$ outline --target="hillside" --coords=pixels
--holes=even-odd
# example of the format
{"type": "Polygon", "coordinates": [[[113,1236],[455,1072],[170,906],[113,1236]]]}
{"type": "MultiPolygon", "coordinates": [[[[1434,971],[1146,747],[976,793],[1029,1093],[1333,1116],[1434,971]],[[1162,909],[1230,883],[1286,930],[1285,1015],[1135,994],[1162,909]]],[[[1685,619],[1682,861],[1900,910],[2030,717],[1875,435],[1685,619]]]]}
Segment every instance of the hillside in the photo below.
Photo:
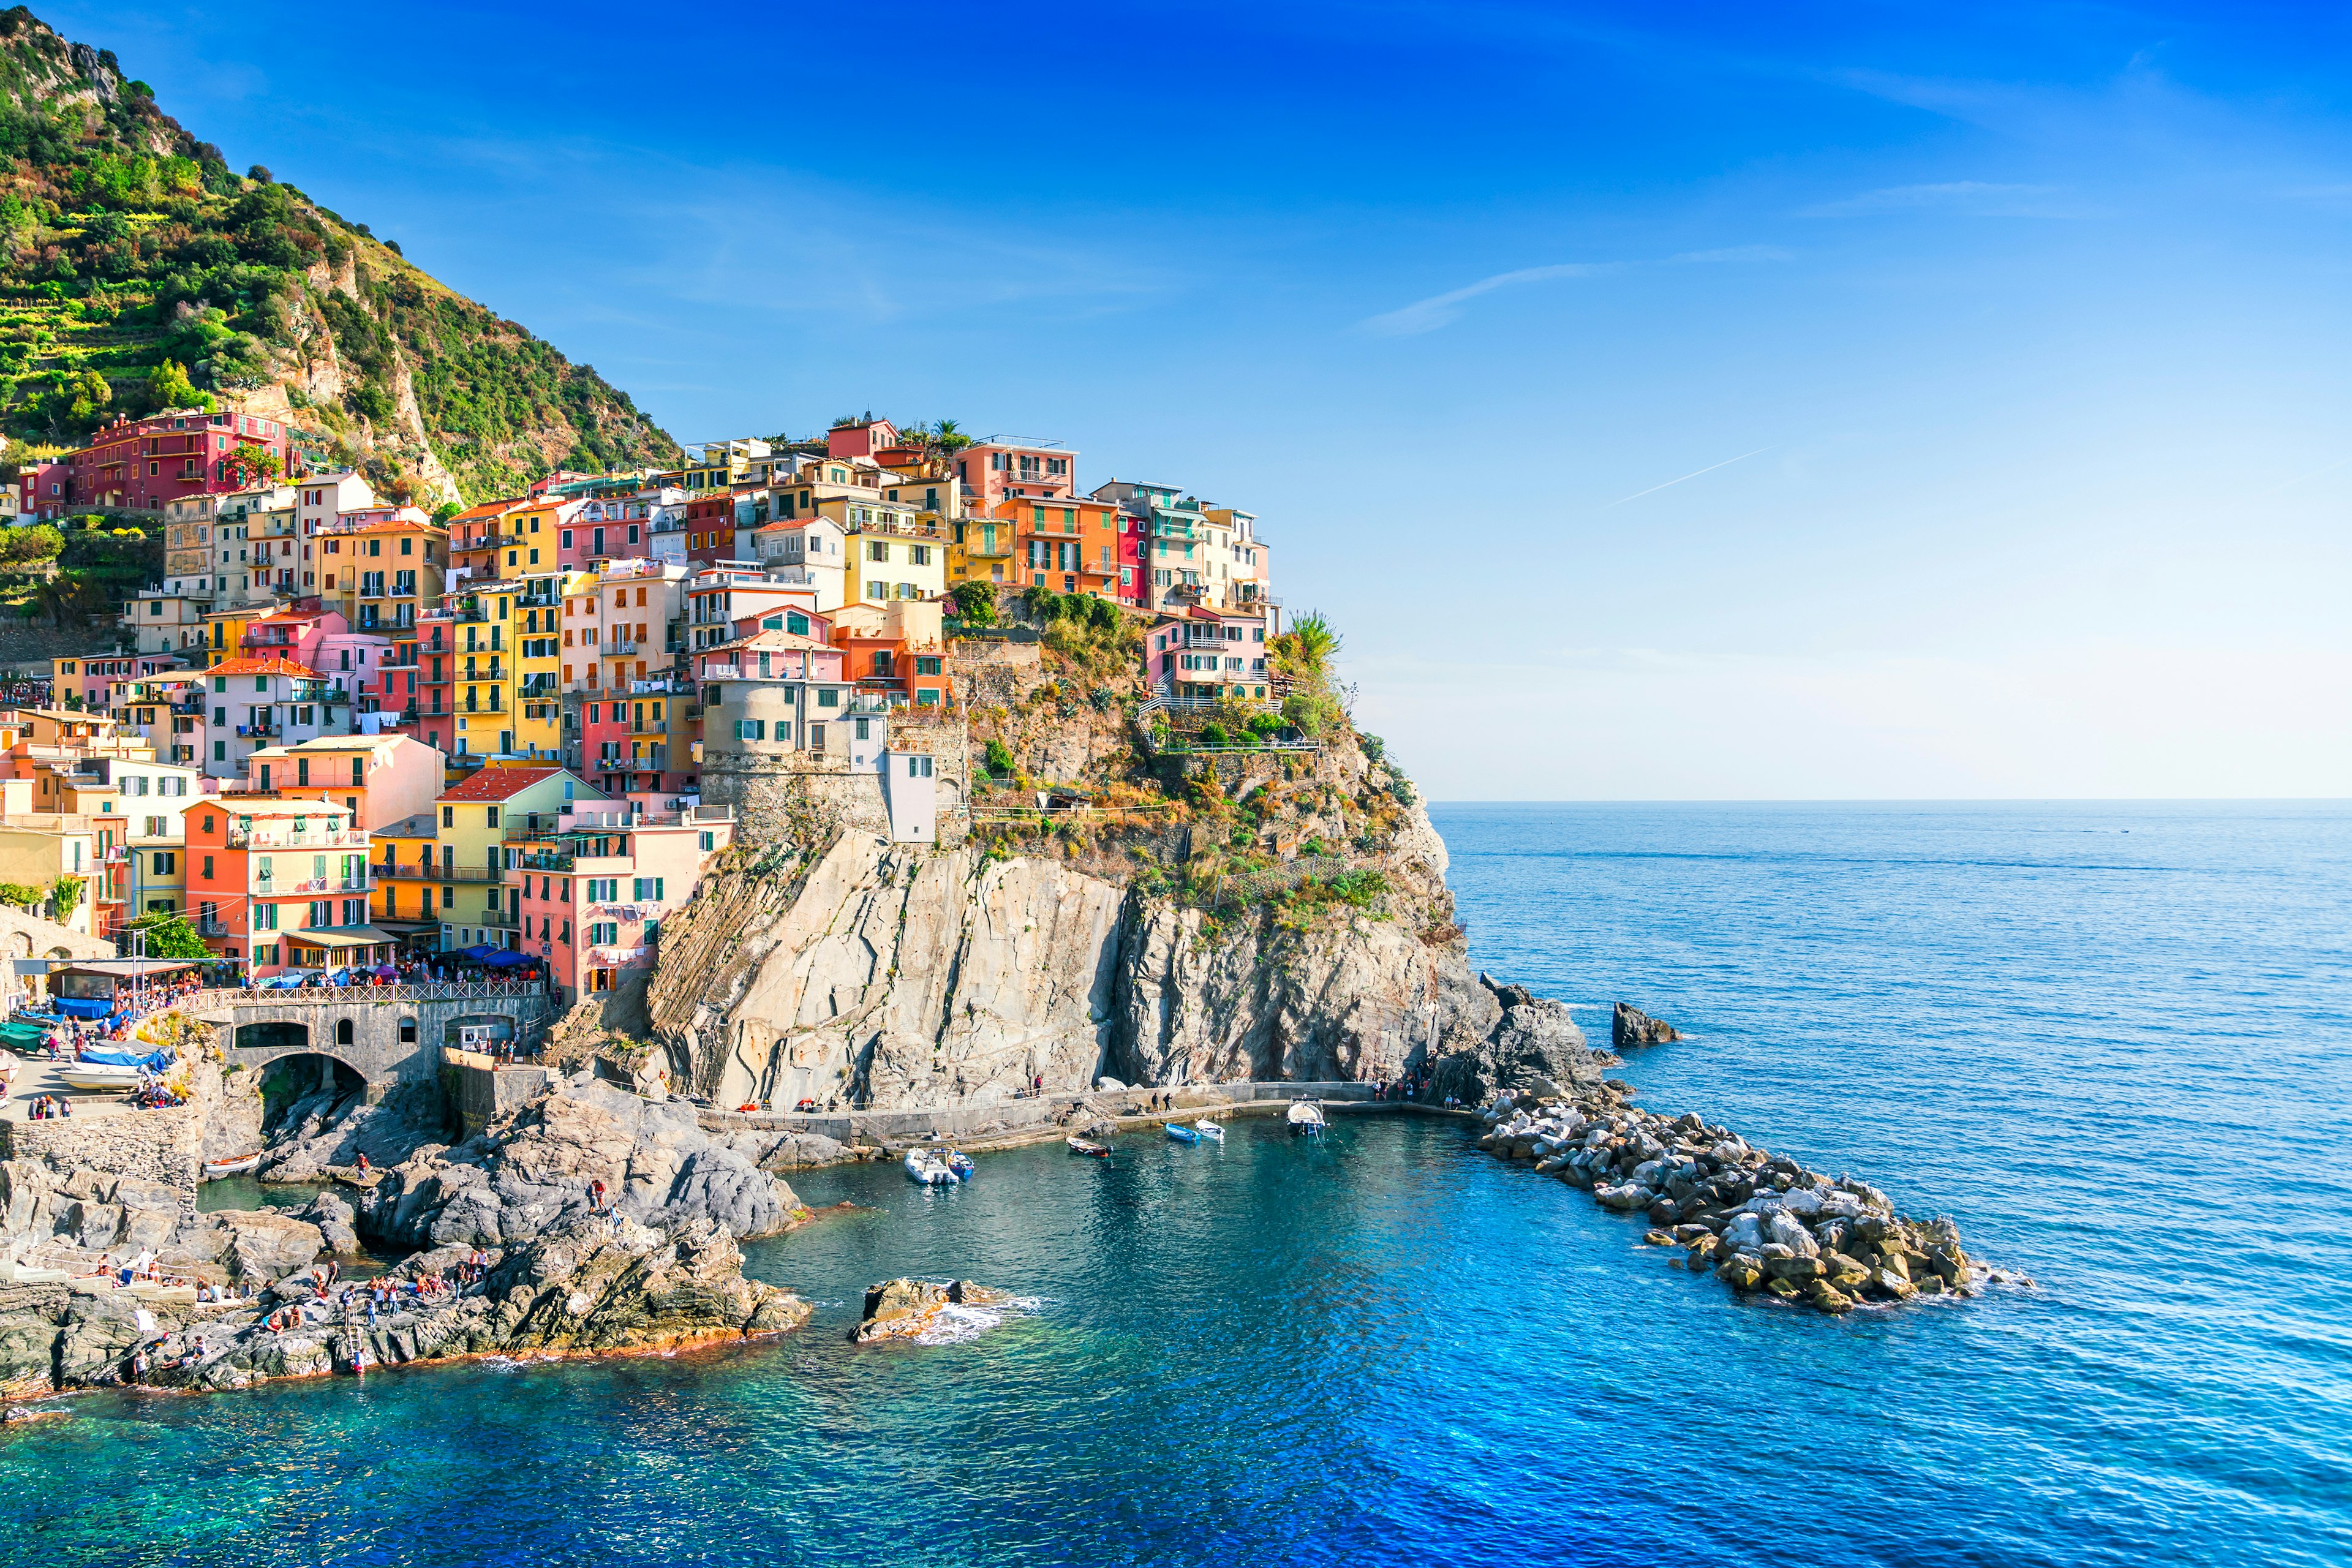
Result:
{"type": "Polygon", "coordinates": [[[21,5],[0,14],[0,426],[16,443],[75,445],[102,418],[209,395],[310,432],[316,460],[361,468],[382,488],[429,505],[509,494],[552,467],[601,470],[675,460],[677,444],[589,367],[574,364],[527,330],[451,291],[368,232],[257,166],[243,175],[159,108],[147,84],[124,78],[112,53],[68,43],[21,5]]]}

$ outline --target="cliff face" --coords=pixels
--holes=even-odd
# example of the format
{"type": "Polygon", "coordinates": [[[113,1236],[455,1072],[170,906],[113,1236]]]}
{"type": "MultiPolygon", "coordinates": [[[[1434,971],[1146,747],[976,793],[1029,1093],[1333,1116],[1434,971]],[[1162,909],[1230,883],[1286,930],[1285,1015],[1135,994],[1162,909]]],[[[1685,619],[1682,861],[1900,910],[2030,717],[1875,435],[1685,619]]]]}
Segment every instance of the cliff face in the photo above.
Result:
{"type": "Polygon", "coordinates": [[[845,836],[822,853],[797,882],[723,869],[669,926],[648,1001],[654,1029],[685,1083],[719,1105],[845,1100],[887,1110],[1004,1100],[1041,1078],[1049,1094],[1085,1091],[1104,1075],[1143,1086],[1234,1079],[1393,1079],[1427,1060],[1440,1069],[1439,1089],[1470,1098],[1503,1079],[1597,1079],[1600,1063],[1562,1009],[1473,974],[1444,883],[1444,847],[1417,805],[1380,863],[1388,890],[1370,907],[1332,906],[1299,918],[1273,907],[1239,912],[1192,907],[1037,856],[997,861],[973,847],[929,850],[845,836]]]}

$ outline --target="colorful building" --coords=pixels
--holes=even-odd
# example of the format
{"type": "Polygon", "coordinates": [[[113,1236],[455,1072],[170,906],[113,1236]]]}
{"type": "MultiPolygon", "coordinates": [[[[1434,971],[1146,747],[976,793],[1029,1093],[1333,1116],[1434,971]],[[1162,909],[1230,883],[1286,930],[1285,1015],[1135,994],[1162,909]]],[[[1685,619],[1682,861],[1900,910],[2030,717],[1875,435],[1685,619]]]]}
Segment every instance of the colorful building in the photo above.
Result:
{"type": "Polygon", "coordinates": [[[194,907],[198,932],[219,958],[259,980],[290,968],[323,969],[390,961],[393,939],[371,923],[369,834],[352,826],[349,810],[335,802],[232,796],[201,801],[186,813],[186,900],[194,907]]]}
{"type": "Polygon", "coordinates": [[[955,455],[955,473],[964,489],[969,510],[986,514],[1005,499],[1066,498],[1074,494],[1076,453],[1053,442],[1026,442],[999,436],[963,447],[955,455]]]}
{"type": "Polygon", "coordinates": [[[59,510],[90,506],[162,515],[172,501],[200,494],[220,494],[246,488],[265,473],[265,458],[278,474],[287,473],[291,457],[286,427],[276,421],[236,413],[173,408],[137,419],[118,419],[99,428],[87,446],[61,457],[59,510]]]}

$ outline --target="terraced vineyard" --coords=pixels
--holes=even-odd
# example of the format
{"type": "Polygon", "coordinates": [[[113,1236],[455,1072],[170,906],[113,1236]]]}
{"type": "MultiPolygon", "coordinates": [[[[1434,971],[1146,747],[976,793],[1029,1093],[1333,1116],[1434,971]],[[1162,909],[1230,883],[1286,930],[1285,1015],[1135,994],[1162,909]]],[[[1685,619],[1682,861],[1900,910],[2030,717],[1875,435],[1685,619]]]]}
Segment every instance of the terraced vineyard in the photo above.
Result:
{"type": "Polygon", "coordinates": [[[79,443],[104,418],[210,400],[294,425],[316,463],[361,468],[381,489],[448,506],[513,491],[554,467],[606,469],[676,460],[676,443],[590,368],[435,280],[371,233],[257,166],[241,175],[158,107],[147,84],[124,78],[111,54],[68,43],[21,6],[0,14],[0,424],[11,438],[9,459],[79,443]]]}

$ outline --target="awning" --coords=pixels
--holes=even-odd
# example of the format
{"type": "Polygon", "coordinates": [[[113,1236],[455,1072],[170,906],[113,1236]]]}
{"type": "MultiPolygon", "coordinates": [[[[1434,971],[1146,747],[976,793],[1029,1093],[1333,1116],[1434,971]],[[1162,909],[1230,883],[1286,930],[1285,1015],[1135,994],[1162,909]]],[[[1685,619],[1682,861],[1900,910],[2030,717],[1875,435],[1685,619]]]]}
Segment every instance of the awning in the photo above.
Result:
{"type": "Polygon", "coordinates": [[[289,933],[288,940],[295,944],[331,949],[342,949],[394,942],[396,938],[372,925],[320,930],[303,930],[289,933]]]}

